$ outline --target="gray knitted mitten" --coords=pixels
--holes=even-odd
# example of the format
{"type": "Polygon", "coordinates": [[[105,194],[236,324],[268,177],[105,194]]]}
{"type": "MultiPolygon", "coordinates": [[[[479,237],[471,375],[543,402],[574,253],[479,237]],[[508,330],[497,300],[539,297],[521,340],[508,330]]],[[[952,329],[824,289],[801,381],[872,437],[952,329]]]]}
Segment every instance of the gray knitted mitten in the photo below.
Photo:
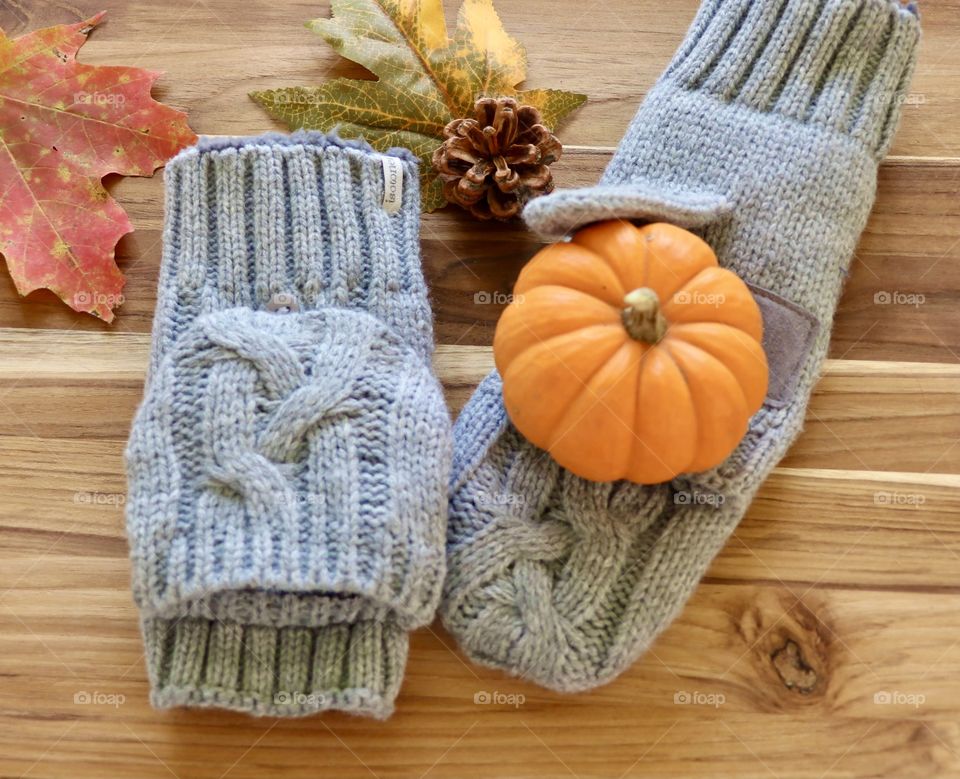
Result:
{"type": "Polygon", "coordinates": [[[892,141],[920,35],[915,10],[887,0],[706,0],[677,56],[643,103],[598,187],[554,194],[532,202],[524,213],[529,226],[554,239],[592,221],[618,218],[670,222],[697,231],[715,250],[721,263],[751,284],[764,316],[764,345],[771,367],[770,394],[738,449],[720,467],[655,486],[588,482],[563,470],[545,453],[529,444],[509,423],[502,405],[500,378],[494,373],[484,381],[456,424],[444,620],[467,654],[481,663],[501,667],[557,690],[581,690],[609,681],[636,659],[678,612],[746,510],[754,494],[801,429],[808,399],[827,351],[832,319],[848,264],[873,203],[878,163],[892,141]]]}
{"type": "Polygon", "coordinates": [[[167,167],[165,241],[147,389],[127,446],[129,493],[127,518],[133,566],[133,591],[140,610],[154,706],[217,706],[284,717],[334,709],[388,717],[402,680],[410,630],[432,621],[443,580],[450,423],[441,388],[431,372],[432,322],[419,257],[419,201],[416,159],[403,149],[380,155],[363,145],[317,134],[206,141],[178,155],[167,167]]]}

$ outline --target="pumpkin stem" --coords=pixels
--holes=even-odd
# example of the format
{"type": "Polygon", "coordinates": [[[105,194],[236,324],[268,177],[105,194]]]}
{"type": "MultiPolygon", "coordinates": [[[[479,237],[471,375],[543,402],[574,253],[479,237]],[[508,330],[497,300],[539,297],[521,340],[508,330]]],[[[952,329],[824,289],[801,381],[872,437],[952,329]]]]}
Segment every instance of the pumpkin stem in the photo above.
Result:
{"type": "Polygon", "coordinates": [[[656,344],[663,338],[667,329],[667,321],[661,312],[659,297],[653,289],[643,287],[632,291],[623,298],[625,306],[622,312],[622,319],[624,326],[631,338],[649,344],[656,344]]]}

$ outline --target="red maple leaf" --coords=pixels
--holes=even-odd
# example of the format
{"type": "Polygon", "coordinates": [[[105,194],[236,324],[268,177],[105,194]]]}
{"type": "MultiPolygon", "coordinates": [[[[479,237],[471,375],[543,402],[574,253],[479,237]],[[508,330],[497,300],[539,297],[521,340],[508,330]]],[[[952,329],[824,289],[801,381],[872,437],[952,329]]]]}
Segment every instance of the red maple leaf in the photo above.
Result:
{"type": "Polygon", "coordinates": [[[196,136],[186,124],[186,115],[150,98],[151,86],[162,73],[133,67],[85,65],[74,57],[105,11],[83,22],[46,28],[10,40],[0,29],[0,248],[18,290],[23,296],[38,288],[49,288],[71,307],[112,322],[125,280],[113,257],[118,239],[133,230],[126,214],[100,184],[106,174],[149,175],[182,148],[195,142],[196,136]]]}

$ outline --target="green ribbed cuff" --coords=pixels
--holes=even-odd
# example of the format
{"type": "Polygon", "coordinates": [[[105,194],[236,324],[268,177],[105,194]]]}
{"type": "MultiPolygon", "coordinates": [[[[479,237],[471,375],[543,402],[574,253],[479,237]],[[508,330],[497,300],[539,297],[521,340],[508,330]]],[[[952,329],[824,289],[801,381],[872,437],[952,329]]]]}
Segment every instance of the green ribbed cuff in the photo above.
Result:
{"type": "Polygon", "coordinates": [[[151,688],[151,702],[158,708],[185,706],[226,708],[261,716],[304,716],[327,710],[338,710],[385,719],[391,715],[402,680],[409,645],[408,633],[393,622],[365,621],[314,628],[294,626],[275,627],[193,618],[176,619],[145,619],[142,624],[151,688]]]}

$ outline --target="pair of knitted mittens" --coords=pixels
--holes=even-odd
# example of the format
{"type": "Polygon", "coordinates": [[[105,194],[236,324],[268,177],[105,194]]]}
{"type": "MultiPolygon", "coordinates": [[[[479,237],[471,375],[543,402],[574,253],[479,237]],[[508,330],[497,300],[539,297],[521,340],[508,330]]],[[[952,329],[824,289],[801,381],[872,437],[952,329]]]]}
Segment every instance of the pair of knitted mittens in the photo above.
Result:
{"type": "Polygon", "coordinates": [[[675,616],[798,430],[823,358],[842,280],[874,198],[877,166],[894,135],[920,32],[915,14],[890,0],[706,0],[678,54],[645,101],[598,187],[541,197],[524,214],[531,228],[554,238],[597,219],[666,221],[698,231],[725,265],[750,283],[763,310],[772,392],[737,451],[718,468],[655,486],[587,482],[566,472],[509,425],[496,373],[484,380],[452,431],[440,386],[431,372],[432,326],[418,250],[418,193],[415,157],[401,150],[379,155],[364,145],[315,134],[203,142],[168,165],[165,244],[147,390],[128,443],[128,528],[154,704],[220,706],[262,714],[297,715],[331,708],[387,717],[402,680],[410,630],[430,622],[437,608],[470,657],[559,690],[583,690],[610,680],[631,663],[675,616]]]}

